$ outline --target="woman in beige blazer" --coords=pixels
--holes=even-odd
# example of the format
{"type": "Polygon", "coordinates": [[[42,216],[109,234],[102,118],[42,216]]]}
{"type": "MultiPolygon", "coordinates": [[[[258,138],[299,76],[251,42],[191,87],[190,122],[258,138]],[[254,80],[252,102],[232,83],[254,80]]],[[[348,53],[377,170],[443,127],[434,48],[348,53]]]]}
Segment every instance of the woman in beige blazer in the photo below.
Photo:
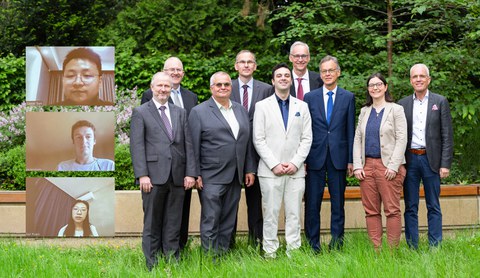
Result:
{"type": "Polygon", "coordinates": [[[366,215],[366,222],[368,234],[376,249],[381,247],[383,230],[382,226],[381,205],[383,205],[386,218],[387,240],[388,244],[393,247],[398,245],[401,233],[401,219],[400,200],[403,181],[405,177],[404,157],[407,141],[407,125],[403,107],[394,103],[393,99],[388,90],[388,85],[384,77],[379,73],[374,73],[367,80],[367,87],[366,104],[361,110],[355,135],[353,151],[354,174],[360,181],[362,202],[366,215]]]}

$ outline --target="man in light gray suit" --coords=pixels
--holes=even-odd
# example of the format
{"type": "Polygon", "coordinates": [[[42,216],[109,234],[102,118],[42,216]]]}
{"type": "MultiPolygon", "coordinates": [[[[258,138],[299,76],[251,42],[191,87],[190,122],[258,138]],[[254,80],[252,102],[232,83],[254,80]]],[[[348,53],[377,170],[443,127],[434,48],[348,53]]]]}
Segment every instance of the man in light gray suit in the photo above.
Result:
{"type": "Polygon", "coordinates": [[[252,156],[252,147],[248,115],[246,111],[240,104],[230,101],[231,87],[231,78],[226,72],[216,72],[210,79],[210,88],[212,95],[210,99],[198,105],[190,111],[189,121],[198,173],[197,186],[199,190],[201,205],[201,218],[200,229],[202,246],[205,251],[215,256],[220,255],[228,250],[237,214],[242,182],[248,187],[254,183],[256,167],[256,163],[252,156]]]}
{"type": "Polygon", "coordinates": [[[163,254],[168,259],[175,257],[178,261],[179,255],[179,238],[181,223],[184,194],[185,190],[192,188],[195,184],[195,179],[197,175],[194,154],[188,122],[186,110],[167,102],[172,85],[171,77],[162,71],[153,76],[151,84],[153,99],[133,110],[131,121],[130,140],[130,148],[132,161],[136,182],[140,187],[142,194],[144,217],[144,225],[142,241],[142,247],[146,260],[147,269],[151,270],[158,262],[157,256],[163,254]]]}
{"type": "Polygon", "coordinates": [[[442,216],[439,199],[440,193],[440,179],[448,177],[453,157],[453,131],[448,100],[444,97],[427,90],[431,80],[428,67],[423,64],[415,64],[410,70],[410,81],[415,93],[400,100],[399,104],[403,106],[407,122],[408,138],[406,155],[407,169],[406,177],[404,183],[405,217],[405,233],[407,244],[414,249],[418,249],[418,213],[420,180],[422,180],[424,188],[428,222],[428,237],[430,246],[436,246],[442,242],[442,216]]]}
{"type": "MultiPolygon", "coordinates": [[[[253,124],[253,120],[255,109],[255,104],[273,94],[273,90],[271,85],[260,81],[253,78],[253,73],[257,68],[255,56],[250,50],[242,50],[236,55],[235,68],[239,75],[238,79],[232,80],[232,91],[230,99],[241,104],[247,110],[249,118],[251,131],[253,124]]],[[[263,228],[262,205],[260,186],[256,178],[253,185],[245,188],[245,195],[247,206],[249,244],[260,245],[263,238],[263,228]]],[[[254,158],[257,164],[259,160],[258,154],[254,150],[254,158]]],[[[235,226],[232,237],[232,244],[234,244],[235,238],[236,228],[235,226]]]]}

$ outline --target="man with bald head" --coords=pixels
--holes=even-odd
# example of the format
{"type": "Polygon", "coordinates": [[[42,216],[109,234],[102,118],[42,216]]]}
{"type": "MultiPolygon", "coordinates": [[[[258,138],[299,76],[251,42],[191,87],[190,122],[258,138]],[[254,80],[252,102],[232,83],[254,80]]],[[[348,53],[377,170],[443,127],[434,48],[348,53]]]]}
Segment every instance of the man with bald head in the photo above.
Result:
{"type": "Polygon", "coordinates": [[[136,182],[140,188],[143,202],[144,218],[144,226],[142,240],[142,247],[146,260],[147,269],[151,270],[159,262],[157,257],[162,255],[169,259],[174,258],[178,260],[180,251],[179,240],[185,190],[191,189],[195,184],[195,178],[197,174],[191,136],[188,124],[186,110],[168,102],[172,85],[171,76],[164,72],[159,72],[152,77],[151,87],[153,98],[142,105],[133,109],[130,134],[130,148],[132,161],[136,182]]]}
{"type": "MultiPolygon", "coordinates": [[[[190,111],[198,102],[198,98],[196,94],[185,88],[180,85],[185,75],[183,64],[179,58],[175,57],[171,57],[166,60],[164,64],[163,71],[167,73],[171,76],[173,84],[170,97],[168,101],[174,104],[187,110],[187,116],[190,111]]],[[[142,104],[148,101],[152,98],[152,90],[148,88],[148,90],[144,92],[142,96],[141,103],[142,104]]]]}

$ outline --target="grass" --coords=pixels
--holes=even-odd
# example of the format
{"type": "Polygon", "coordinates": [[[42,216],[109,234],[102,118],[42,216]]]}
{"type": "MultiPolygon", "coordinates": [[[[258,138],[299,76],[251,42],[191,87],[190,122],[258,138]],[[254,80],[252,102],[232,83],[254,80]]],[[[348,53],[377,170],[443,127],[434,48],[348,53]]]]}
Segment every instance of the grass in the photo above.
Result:
{"type": "Polygon", "coordinates": [[[215,263],[208,257],[203,255],[196,237],[179,263],[170,263],[161,262],[150,274],[146,269],[139,239],[132,244],[122,244],[122,239],[114,239],[107,241],[84,239],[79,246],[65,245],[53,240],[38,240],[34,242],[24,239],[0,238],[0,277],[193,277],[197,278],[204,277],[346,277],[480,277],[480,230],[471,229],[449,233],[440,248],[430,249],[423,234],[420,249],[416,251],[410,250],[403,240],[398,249],[391,250],[385,246],[379,254],[375,252],[364,232],[347,233],[345,247],[342,251],[325,251],[315,256],[305,245],[289,259],[285,254],[285,247],[278,252],[276,260],[264,260],[255,249],[248,246],[244,237],[237,238],[237,248],[215,263]]]}

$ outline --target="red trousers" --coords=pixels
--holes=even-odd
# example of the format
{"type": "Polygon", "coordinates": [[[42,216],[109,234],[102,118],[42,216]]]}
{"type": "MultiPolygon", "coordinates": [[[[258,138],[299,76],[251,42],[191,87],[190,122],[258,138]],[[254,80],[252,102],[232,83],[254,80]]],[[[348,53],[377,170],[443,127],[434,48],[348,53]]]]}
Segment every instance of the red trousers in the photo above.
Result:
{"type": "Polygon", "coordinates": [[[366,158],[364,169],[365,174],[365,178],[360,184],[362,202],[366,215],[366,223],[368,235],[373,243],[375,248],[379,248],[382,243],[382,239],[383,229],[382,224],[381,205],[383,204],[386,221],[387,242],[391,246],[397,246],[400,240],[402,224],[401,223],[401,216],[400,201],[403,181],[405,177],[406,171],[404,165],[400,166],[396,176],[393,180],[387,180],[385,176],[386,167],[383,164],[381,158],[366,158]]]}

